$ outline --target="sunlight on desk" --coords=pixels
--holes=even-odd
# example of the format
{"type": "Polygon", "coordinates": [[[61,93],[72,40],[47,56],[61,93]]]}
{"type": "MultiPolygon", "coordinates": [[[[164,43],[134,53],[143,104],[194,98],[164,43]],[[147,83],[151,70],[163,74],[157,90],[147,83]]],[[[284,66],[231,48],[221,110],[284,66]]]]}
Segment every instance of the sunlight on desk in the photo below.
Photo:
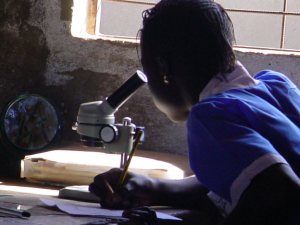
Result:
{"type": "MultiPolygon", "coordinates": [[[[47,152],[24,157],[25,158],[22,163],[22,177],[29,181],[38,182],[45,182],[50,184],[53,183],[65,185],[86,185],[91,183],[96,175],[107,171],[112,168],[119,167],[120,165],[120,155],[100,152],[77,151],[67,150],[55,150],[47,152]]],[[[130,165],[129,171],[156,178],[173,179],[180,179],[184,177],[184,171],[180,168],[170,163],[148,157],[134,156],[130,165]]]]}

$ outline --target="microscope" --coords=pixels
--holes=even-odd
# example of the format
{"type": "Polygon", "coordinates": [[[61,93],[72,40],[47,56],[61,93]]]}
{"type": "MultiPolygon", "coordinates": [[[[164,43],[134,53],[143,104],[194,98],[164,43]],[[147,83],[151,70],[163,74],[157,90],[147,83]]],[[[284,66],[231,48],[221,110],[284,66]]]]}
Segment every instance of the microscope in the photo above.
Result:
{"type": "MultiPolygon", "coordinates": [[[[80,138],[84,145],[96,147],[103,147],[104,150],[110,153],[121,153],[121,160],[120,167],[123,168],[126,162],[128,154],[132,151],[133,145],[137,138],[137,133],[141,132],[144,134],[144,128],[137,126],[131,122],[131,117],[124,117],[121,123],[116,123],[114,113],[136,92],[138,88],[147,83],[147,78],[144,73],[138,70],[113,93],[106,100],[83,103],[80,105],[77,117],[77,121],[73,127],[80,136],[80,138]]],[[[142,141],[144,135],[141,137],[142,141]]]]}

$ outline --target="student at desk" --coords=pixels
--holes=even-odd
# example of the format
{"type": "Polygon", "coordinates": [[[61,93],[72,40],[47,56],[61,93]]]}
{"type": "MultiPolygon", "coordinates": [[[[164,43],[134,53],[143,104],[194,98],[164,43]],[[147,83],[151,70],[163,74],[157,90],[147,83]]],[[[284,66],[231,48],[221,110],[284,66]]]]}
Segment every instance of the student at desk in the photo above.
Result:
{"type": "Polygon", "coordinates": [[[142,205],[169,205],[190,208],[217,208],[224,216],[223,225],[289,225],[300,224],[300,219],[295,217],[300,214],[300,93],[294,83],[281,73],[269,70],[262,71],[252,77],[236,58],[233,50],[234,34],[231,21],[224,9],[218,4],[209,0],[162,0],[153,8],[145,11],[143,15],[143,27],[141,31],[141,60],[144,71],[148,78],[148,83],[157,107],[173,121],[187,121],[187,128],[190,164],[195,176],[173,181],[153,179],[130,173],[123,187],[113,193],[108,186],[115,187],[121,172],[118,168],[99,175],[90,186],[90,191],[100,196],[102,206],[110,208],[125,208],[142,205]]]}

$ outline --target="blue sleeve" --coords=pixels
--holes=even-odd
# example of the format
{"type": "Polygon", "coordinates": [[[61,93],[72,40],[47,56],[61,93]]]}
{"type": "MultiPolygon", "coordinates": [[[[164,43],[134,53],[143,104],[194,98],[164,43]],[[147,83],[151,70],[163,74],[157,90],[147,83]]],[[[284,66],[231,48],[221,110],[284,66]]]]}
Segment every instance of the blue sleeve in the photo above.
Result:
{"type": "Polygon", "coordinates": [[[289,88],[297,88],[296,84],[291,81],[287,76],[279,72],[278,72],[271,70],[264,70],[262,71],[261,71],[254,76],[255,79],[266,81],[282,83],[283,84],[289,88]]]}
{"type": "Polygon", "coordinates": [[[281,73],[275,71],[269,70],[265,70],[256,74],[255,78],[261,81],[263,81],[272,94],[275,99],[276,99],[277,105],[273,105],[277,108],[281,109],[284,114],[300,128],[300,91],[296,84],[291,81],[288,77],[281,73]]]}
{"type": "MultiPolygon", "coordinates": [[[[249,184],[252,178],[271,165],[277,163],[287,163],[267,140],[249,126],[240,116],[236,114],[234,109],[223,109],[229,105],[221,102],[211,101],[207,103],[202,103],[195,107],[190,114],[187,125],[188,129],[189,155],[191,167],[200,182],[210,190],[235,205],[240,196],[249,184]]],[[[229,107],[234,107],[234,102],[229,107]]]]}

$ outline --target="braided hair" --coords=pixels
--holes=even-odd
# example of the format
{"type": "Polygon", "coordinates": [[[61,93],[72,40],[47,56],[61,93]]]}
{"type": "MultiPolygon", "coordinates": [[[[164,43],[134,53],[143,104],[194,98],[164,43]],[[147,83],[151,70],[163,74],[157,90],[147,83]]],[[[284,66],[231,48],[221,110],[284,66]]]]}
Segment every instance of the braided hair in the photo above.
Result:
{"type": "Polygon", "coordinates": [[[177,57],[183,62],[199,66],[199,74],[208,76],[206,80],[210,80],[211,76],[215,75],[219,73],[223,74],[233,70],[235,63],[235,55],[232,47],[235,40],[232,22],[222,6],[212,0],[162,0],[153,7],[143,12],[143,27],[141,31],[141,39],[143,43],[143,49],[155,57],[163,57],[167,62],[170,57],[177,57]]]}

